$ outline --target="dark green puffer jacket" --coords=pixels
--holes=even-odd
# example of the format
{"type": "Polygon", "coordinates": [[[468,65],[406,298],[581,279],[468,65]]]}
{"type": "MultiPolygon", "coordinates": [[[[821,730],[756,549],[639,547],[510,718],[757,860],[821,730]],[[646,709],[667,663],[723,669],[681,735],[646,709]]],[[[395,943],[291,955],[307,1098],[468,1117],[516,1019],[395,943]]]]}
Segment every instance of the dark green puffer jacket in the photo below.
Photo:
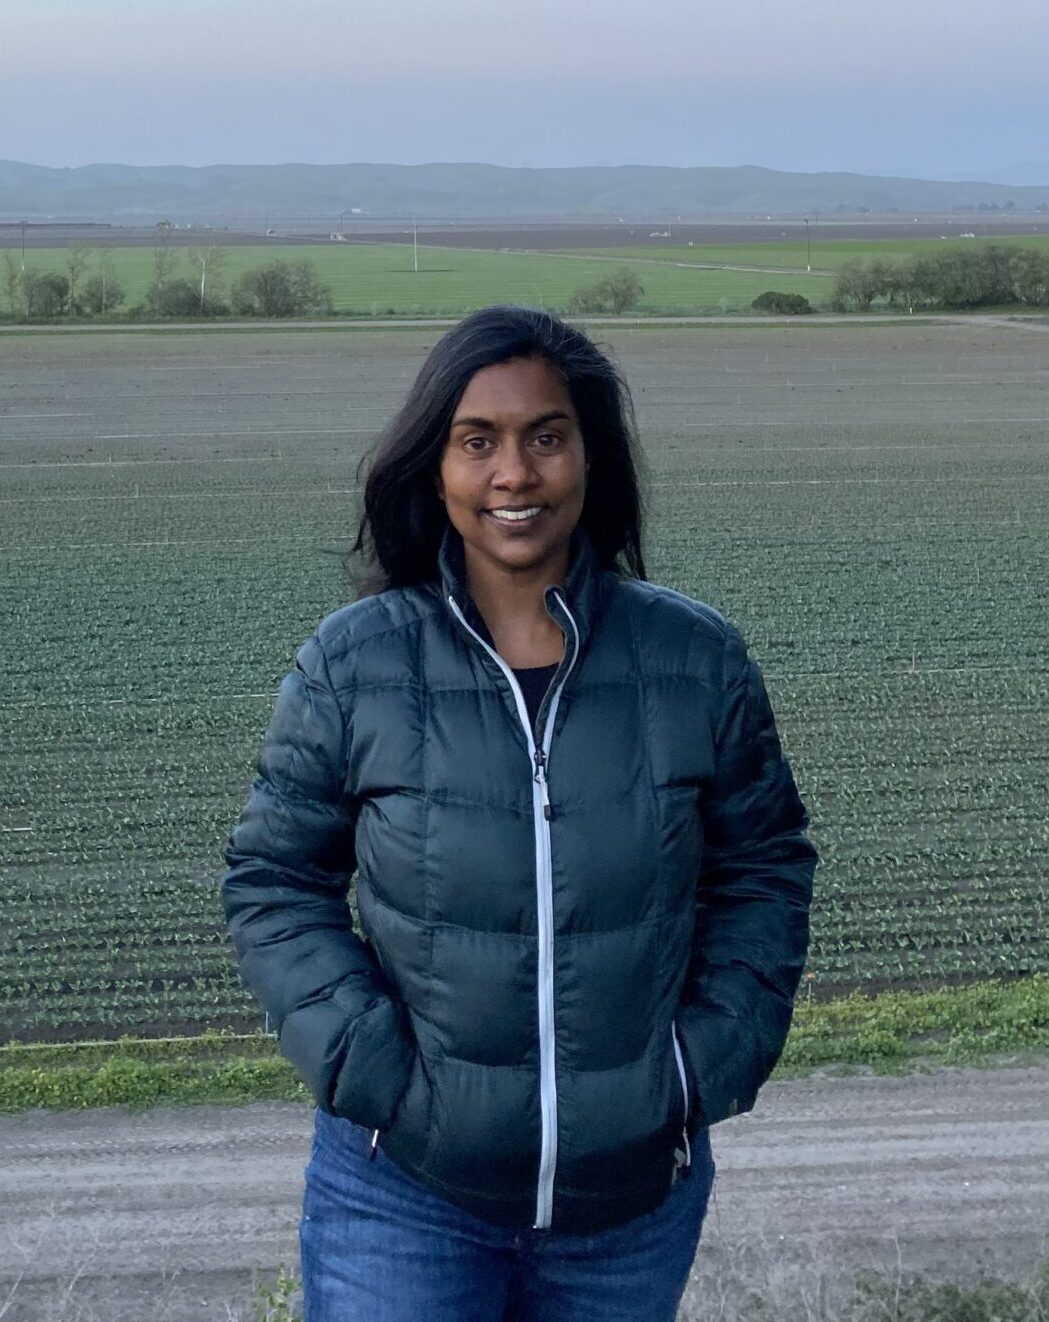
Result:
{"type": "Polygon", "coordinates": [[[805,838],[806,815],[781,750],[763,683],[738,634],[716,611],[675,592],[600,570],[586,536],[577,530],[566,583],[546,590],[546,606],[566,635],[565,653],[537,716],[538,751],[513,674],[485,642],[465,588],[462,540],[450,530],[442,544],[440,582],[363,599],[326,617],[282,684],[250,797],[227,847],[222,896],[243,975],[278,1027],[280,1046],[325,1109],[375,1131],[386,1153],[414,1178],[460,1207],[505,1226],[594,1233],[656,1208],[673,1182],[674,1150],[703,1127],[749,1109],[783,1049],[807,947],[815,851],[805,838]],[[354,868],[363,938],[354,931],[345,893],[354,868]]]}

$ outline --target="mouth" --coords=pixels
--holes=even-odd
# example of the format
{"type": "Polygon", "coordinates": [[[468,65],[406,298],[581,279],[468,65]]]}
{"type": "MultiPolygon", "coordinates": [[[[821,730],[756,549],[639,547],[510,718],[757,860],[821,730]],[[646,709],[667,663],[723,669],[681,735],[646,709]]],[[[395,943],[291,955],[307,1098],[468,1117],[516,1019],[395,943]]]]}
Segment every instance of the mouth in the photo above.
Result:
{"type": "Polygon", "coordinates": [[[509,526],[519,526],[531,524],[542,513],[543,507],[535,505],[516,507],[502,507],[483,511],[499,522],[509,526]]]}

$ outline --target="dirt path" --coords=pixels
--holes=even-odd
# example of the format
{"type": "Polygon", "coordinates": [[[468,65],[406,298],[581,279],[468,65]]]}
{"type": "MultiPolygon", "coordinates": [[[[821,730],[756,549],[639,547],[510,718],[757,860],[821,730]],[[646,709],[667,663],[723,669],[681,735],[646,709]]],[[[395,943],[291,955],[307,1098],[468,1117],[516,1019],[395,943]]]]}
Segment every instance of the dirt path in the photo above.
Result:
{"type": "MultiPolygon", "coordinates": [[[[234,330],[267,331],[327,330],[331,331],[390,330],[438,328],[455,326],[461,317],[436,318],[289,320],[219,321],[90,324],[85,322],[70,325],[54,323],[0,325],[0,334],[141,334],[163,332],[218,332],[234,330]]],[[[904,311],[895,314],[877,313],[821,313],[810,318],[737,314],[631,316],[630,314],[581,316],[572,318],[574,324],[628,329],[656,326],[817,326],[862,323],[889,325],[909,319],[904,311]]],[[[926,325],[965,324],[982,318],[939,313],[923,313],[913,321],[926,325]]],[[[1023,324],[1023,319],[987,317],[987,322],[1012,327],[1023,324]]]]}
{"type": "Polygon", "coordinates": [[[1044,316],[1020,315],[1013,316],[995,315],[974,315],[970,320],[974,321],[985,327],[998,328],[1018,329],[1038,333],[1049,333],[1049,317],[1044,316]]]}
{"type": "MultiPolygon", "coordinates": [[[[821,327],[829,325],[875,324],[888,325],[911,321],[920,326],[982,326],[986,328],[1041,332],[1049,331],[1049,318],[1039,315],[959,314],[943,312],[923,312],[911,319],[903,309],[895,313],[820,313],[812,317],[799,317],[735,314],[633,316],[629,314],[581,316],[572,318],[573,323],[630,330],[639,327],[733,326],[738,327],[776,326],[821,327]]],[[[37,324],[0,324],[0,335],[99,334],[142,334],[162,332],[285,331],[320,330],[373,331],[453,327],[461,318],[436,318],[356,319],[186,322],[78,324],[43,323],[37,324]]],[[[771,268],[727,267],[734,270],[775,270],[771,268]]]]}
{"type": "MultiPolygon", "coordinates": [[[[981,1270],[1020,1277],[1049,1252],[1049,1065],[996,1071],[958,1070],[898,1078],[811,1079],[767,1085],[753,1114],[720,1124],[712,1134],[718,1177],[682,1319],[712,1321],[733,1316],[727,1301],[742,1285],[785,1296],[822,1276],[831,1282],[867,1265],[929,1272],[970,1280],[981,1270]]],[[[312,1115],[297,1106],[259,1104],[245,1108],[164,1109],[133,1115],[118,1110],[54,1115],[35,1113],[0,1119],[0,1317],[11,1322],[226,1322],[226,1303],[241,1293],[253,1269],[295,1264],[298,1204],[312,1115]]]]}

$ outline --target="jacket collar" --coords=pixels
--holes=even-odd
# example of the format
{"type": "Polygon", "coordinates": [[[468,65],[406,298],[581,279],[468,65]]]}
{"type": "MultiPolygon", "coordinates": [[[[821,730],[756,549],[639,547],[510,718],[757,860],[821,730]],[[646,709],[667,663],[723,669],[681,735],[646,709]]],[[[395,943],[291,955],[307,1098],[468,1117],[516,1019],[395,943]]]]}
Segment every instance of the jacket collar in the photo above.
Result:
{"type": "MultiPolygon", "coordinates": [[[[569,567],[563,584],[551,584],[543,591],[547,610],[563,630],[571,632],[557,601],[558,592],[563,597],[578,631],[580,648],[584,645],[596,621],[605,575],[600,568],[589,536],[581,525],[577,525],[571,538],[569,567]]],[[[464,546],[460,535],[450,523],[444,533],[438,555],[439,587],[446,606],[451,595],[473,628],[477,628],[481,616],[467,591],[464,546]]]]}

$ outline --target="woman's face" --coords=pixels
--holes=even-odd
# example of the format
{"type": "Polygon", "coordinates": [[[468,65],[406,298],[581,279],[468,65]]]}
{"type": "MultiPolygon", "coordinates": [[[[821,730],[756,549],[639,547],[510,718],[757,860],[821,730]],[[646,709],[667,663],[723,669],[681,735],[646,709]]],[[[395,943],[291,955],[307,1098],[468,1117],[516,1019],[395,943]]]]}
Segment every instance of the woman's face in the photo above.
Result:
{"type": "Polygon", "coordinates": [[[583,510],[587,463],[578,418],[562,378],[545,359],[516,359],[479,370],[470,380],[455,410],[439,468],[438,491],[451,521],[464,540],[468,572],[500,571],[507,574],[543,571],[551,582],[561,581],[568,566],[570,538],[583,510]]]}

